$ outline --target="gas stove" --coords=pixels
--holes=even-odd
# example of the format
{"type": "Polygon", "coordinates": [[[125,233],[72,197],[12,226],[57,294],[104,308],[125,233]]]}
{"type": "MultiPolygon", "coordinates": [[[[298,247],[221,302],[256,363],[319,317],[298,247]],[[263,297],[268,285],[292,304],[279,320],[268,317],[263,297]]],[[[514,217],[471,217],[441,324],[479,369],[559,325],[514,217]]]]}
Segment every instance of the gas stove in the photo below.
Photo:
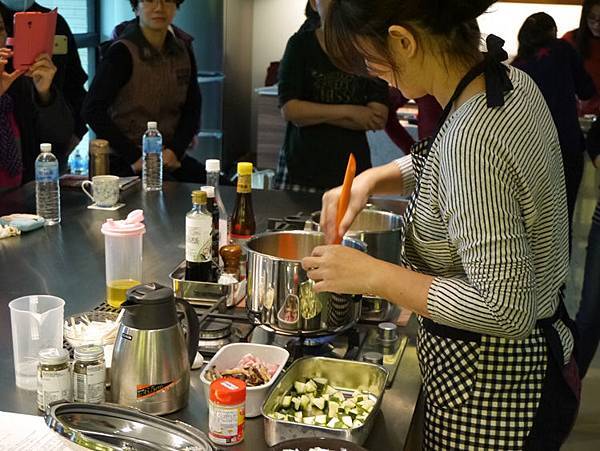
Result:
{"type": "Polygon", "coordinates": [[[335,358],[379,364],[385,367],[389,372],[388,387],[392,383],[408,339],[401,334],[397,324],[401,322],[401,312],[397,309],[392,309],[387,322],[377,323],[361,319],[356,325],[337,335],[317,337],[298,337],[279,335],[265,326],[256,326],[249,321],[245,308],[236,307],[225,310],[215,307],[209,308],[194,305],[200,320],[200,335],[198,351],[208,360],[224,345],[240,342],[273,345],[285,348],[290,354],[288,365],[295,360],[303,357],[316,356],[335,358]]]}

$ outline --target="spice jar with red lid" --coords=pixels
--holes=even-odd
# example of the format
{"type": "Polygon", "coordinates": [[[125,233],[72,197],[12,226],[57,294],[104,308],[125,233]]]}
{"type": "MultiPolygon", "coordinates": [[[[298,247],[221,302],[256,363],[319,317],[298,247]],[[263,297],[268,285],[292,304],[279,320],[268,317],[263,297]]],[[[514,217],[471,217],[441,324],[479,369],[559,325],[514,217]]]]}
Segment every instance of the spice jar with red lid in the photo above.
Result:
{"type": "Polygon", "coordinates": [[[245,414],[246,390],[246,385],[244,381],[230,377],[226,377],[215,380],[211,383],[209,393],[209,437],[215,444],[227,446],[240,443],[244,438],[245,414]]]}

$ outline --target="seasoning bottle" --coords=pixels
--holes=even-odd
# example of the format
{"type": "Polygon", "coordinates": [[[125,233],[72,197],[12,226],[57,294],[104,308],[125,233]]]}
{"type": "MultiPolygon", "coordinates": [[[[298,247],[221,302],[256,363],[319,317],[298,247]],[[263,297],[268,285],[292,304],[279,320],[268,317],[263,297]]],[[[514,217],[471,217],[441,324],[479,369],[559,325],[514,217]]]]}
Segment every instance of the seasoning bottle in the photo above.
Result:
{"type": "Polygon", "coordinates": [[[75,349],[74,353],[75,359],[73,370],[73,397],[75,402],[100,403],[105,401],[105,364],[103,347],[96,345],[84,345],[75,349]]]}
{"type": "Polygon", "coordinates": [[[220,194],[219,184],[221,167],[220,160],[216,159],[208,159],[206,162],[206,171],[207,175],[206,180],[207,181],[206,185],[215,187],[215,201],[219,217],[219,227],[218,244],[219,248],[229,243],[230,224],[228,215],[220,194]]]}
{"type": "Polygon", "coordinates": [[[244,381],[230,377],[216,379],[211,383],[209,391],[209,437],[212,442],[218,445],[225,446],[235,445],[244,440],[245,413],[246,391],[246,385],[244,381]]]}
{"type": "Polygon", "coordinates": [[[232,244],[224,246],[220,249],[220,255],[224,263],[223,275],[227,274],[232,276],[236,279],[236,283],[240,278],[240,261],[242,253],[242,250],[240,246],[235,244],[232,244]]]}
{"type": "Polygon", "coordinates": [[[72,397],[71,388],[71,378],[69,364],[69,353],[64,349],[46,348],[41,350],[38,355],[39,361],[37,375],[37,403],[40,410],[45,411],[46,407],[52,402],[62,400],[71,401],[72,397]]]}
{"type": "Polygon", "coordinates": [[[219,211],[216,200],[216,191],[214,186],[204,186],[200,189],[207,194],[207,210],[212,216],[212,245],[211,254],[213,263],[217,268],[219,265],[219,211]]]}
{"type": "Polygon", "coordinates": [[[206,282],[211,281],[212,257],[212,235],[213,219],[211,214],[207,210],[207,196],[206,192],[200,190],[192,191],[192,200],[193,208],[186,216],[186,280],[206,282]]]}
{"type": "Polygon", "coordinates": [[[242,244],[252,237],[256,232],[256,226],[253,208],[252,199],[251,179],[253,168],[252,163],[238,163],[237,197],[232,217],[231,230],[231,240],[236,244],[242,244]]]}

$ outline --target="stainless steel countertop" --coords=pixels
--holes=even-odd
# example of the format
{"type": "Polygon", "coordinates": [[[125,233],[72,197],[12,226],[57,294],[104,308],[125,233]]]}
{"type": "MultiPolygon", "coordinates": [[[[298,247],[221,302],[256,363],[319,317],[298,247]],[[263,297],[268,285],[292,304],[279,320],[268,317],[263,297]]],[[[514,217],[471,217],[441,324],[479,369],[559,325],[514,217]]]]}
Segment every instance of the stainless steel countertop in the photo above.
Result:
{"type": "MultiPolygon", "coordinates": [[[[82,192],[62,190],[62,224],[13,238],[0,240],[0,368],[0,410],[29,414],[38,414],[34,394],[15,387],[9,308],[7,303],[14,298],[30,294],[53,294],[66,300],[65,316],[92,309],[102,301],[105,291],[104,268],[104,240],[100,230],[101,224],[108,218],[122,219],[133,209],[141,208],[145,213],[147,232],[144,238],[144,252],[143,271],[145,281],[155,281],[169,286],[168,274],[184,257],[184,232],[185,214],[190,208],[190,192],[200,186],[186,184],[166,183],[162,193],[144,193],[138,185],[121,196],[127,206],[115,212],[87,210],[88,199],[82,192]]],[[[411,337],[392,386],[385,394],[381,410],[373,430],[365,446],[369,449],[402,450],[406,443],[421,384],[414,342],[416,326],[414,319],[405,330],[411,337]]],[[[281,217],[301,212],[308,213],[320,209],[320,196],[301,193],[266,191],[254,191],[254,205],[258,230],[265,230],[268,217],[281,217]]],[[[205,431],[208,427],[207,405],[199,378],[199,372],[193,372],[190,401],[188,407],[168,418],[183,420],[205,431]]],[[[0,197],[0,214],[35,213],[35,192],[33,183],[0,197]]],[[[258,451],[267,449],[263,435],[263,423],[261,418],[247,420],[245,442],[229,449],[258,451]]],[[[231,187],[222,187],[222,194],[227,208],[232,209],[235,193],[231,187]]]]}

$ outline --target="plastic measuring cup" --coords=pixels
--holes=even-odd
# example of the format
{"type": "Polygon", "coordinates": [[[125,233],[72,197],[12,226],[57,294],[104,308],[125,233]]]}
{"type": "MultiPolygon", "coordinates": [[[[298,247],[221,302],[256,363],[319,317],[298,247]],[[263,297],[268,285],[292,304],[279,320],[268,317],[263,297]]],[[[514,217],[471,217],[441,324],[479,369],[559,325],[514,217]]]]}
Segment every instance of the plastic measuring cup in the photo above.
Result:
{"type": "Polygon", "coordinates": [[[11,323],[16,386],[28,390],[37,390],[37,376],[38,354],[41,349],[48,348],[63,349],[63,338],[64,300],[55,296],[45,295],[29,295],[12,300],[9,304],[11,323]]]}
{"type": "Polygon", "coordinates": [[[109,305],[115,308],[119,308],[126,298],[127,290],[142,283],[142,239],[145,232],[145,227],[143,223],[144,217],[142,210],[133,210],[126,219],[117,221],[109,219],[103,224],[101,230],[105,237],[106,298],[109,305]]]}

